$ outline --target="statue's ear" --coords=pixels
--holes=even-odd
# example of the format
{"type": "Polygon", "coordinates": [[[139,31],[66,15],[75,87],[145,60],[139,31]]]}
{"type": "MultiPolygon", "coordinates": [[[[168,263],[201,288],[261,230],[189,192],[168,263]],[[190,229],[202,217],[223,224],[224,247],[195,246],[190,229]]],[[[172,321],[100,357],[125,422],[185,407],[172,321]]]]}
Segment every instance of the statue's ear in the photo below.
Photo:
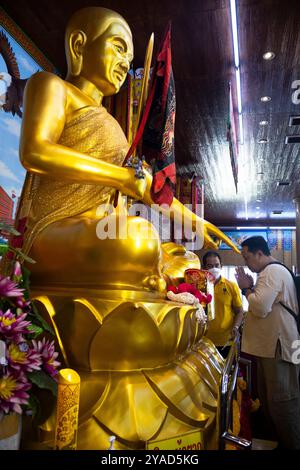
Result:
{"type": "Polygon", "coordinates": [[[83,53],[84,47],[87,41],[87,36],[83,31],[79,30],[75,30],[70,34],[69,41],[69,48],[71,59],[71,71],[72,75],[76,76],[80,75],[82,69],[83,53]]]}

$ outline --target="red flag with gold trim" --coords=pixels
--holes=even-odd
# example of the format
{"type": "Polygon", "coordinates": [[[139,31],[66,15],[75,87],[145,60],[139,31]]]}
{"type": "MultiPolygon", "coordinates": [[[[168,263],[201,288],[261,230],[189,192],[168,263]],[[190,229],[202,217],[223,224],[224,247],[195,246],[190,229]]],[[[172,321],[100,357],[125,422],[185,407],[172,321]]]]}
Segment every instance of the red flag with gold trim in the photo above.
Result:
{"type": "Polygon", "coordinates": [[[174,80],[171,62],[171,26],[169,24],[157,56],[152,75],[152,81],[142,118],[135,137],[123,163],[123,167],[127,165],[137,146],[142,138],[142,150],[147,163],[151,165],[152,169],[153,180],[151,188],[151,196],[154,202],[160,205],[164,203],[170,206],[173,199],[176,183],[176,173],[174,149],[175,112],[176,108],[175,89],[174,80]]]}
{"type": "Polygon", "coordinates": [[[159,204],[171,204],[173,199],[176,182],[176,173],[174,149],[175,112],[176,108],[175,87],[171,59],[171,27],[169,25],[157,56],[153,71],[151,88],[146,106],[145,112],[149,111],[143,134],[143,153],[147,162],[152,166],[153,181],[151,189],[151,194],[153,201],[159,204]]]}

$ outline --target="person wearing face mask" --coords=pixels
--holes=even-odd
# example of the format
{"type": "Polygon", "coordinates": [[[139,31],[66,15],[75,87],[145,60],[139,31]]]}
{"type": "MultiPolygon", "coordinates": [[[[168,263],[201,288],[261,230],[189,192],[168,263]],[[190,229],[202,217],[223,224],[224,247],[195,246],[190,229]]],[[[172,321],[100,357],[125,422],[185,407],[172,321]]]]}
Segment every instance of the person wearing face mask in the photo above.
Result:
{"type": "Polygon", "coordinates": [[[222,263],[220,255],[216,252],[210,251],[203,256],[202,267],[214,275],[215,279],[214,287],[215,317],[209,324],[206,336],[213,342],[224,357],[227,357],[230,347],[231,340],[236,336],[242,322],[244,313],[242,306],[242,301],[239,288],[236,283],[229,280],[222,276],[222,263]]]}

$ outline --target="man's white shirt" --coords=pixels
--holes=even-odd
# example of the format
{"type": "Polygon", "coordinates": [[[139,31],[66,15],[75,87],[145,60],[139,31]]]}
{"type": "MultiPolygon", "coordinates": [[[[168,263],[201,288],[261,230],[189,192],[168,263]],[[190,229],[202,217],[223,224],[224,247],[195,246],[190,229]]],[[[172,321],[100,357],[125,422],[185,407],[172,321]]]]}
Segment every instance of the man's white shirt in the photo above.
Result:
{"type": "Polygon", "coordinates": [[[249,310],[246,315],[242,338],[242,351],[256,356],[272,358],[275,357],[276,346],[279,339],[281,345],[282,359],[292,363],[292,356],[295,351],[293,344],[295,340],[299,340],[299,336],[295,319],[279,302],[282,302],[298,315],[298,307],[296,290],[293,278],[289,272],[285,267],[278,264],[267,265],[258,276],[256,284],[254,288],[254,292],[248,296],[249,310]]]}

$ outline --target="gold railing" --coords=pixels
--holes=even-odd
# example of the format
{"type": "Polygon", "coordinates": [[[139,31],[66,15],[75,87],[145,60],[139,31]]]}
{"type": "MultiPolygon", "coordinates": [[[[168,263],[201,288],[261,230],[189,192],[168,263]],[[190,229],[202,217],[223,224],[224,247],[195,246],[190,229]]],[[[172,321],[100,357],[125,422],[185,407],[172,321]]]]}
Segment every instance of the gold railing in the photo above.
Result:
{"type": "Polygon", "coordinates": [[[235,435],[230,431],[230,427],[232,419],[232,404],[233,398],[237,385],[237,379],[240,360],[240,333],[235,338],[231,347],[227,358],[225,364],[220,387],[220,441],[219,445],[221,450],[225,449],[226,442],[229,442],[242,449],[249,450],[251,449],[252,442],[248,440],[235,435]]]}

